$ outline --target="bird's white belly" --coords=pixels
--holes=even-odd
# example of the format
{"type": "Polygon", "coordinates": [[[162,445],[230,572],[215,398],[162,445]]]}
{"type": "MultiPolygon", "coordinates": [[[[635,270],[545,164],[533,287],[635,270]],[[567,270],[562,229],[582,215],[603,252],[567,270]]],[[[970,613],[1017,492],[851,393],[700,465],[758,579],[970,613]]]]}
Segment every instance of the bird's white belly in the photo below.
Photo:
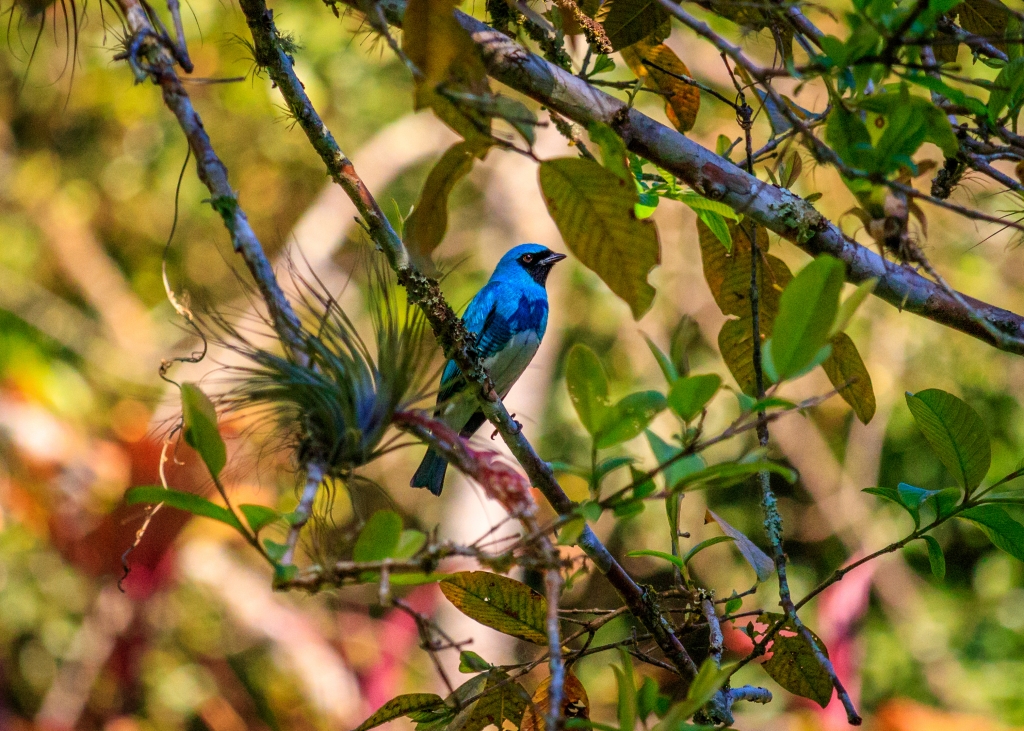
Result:
{"type": "Polygon", "coordinates": [[[500,397],[504,398],[512,387],[528,366],[539,348],[540,340],[536,331],[530,330],[513,336],[509,343],[500,351],[483,362],[500,397]]]}
{"type": "MultiPolygon", "coordinates": [[[[535,331],[528,331],[514,336],[504,349],[489,358],[485,359],[484,364],[500,397],[504,398],[532,360],[539,347],[540,339],[535,331]]],[[[460,431],[479,408],[475,398],[470,391],[463,391],[452,399],[442,410],[440,416],[448,425],[460,431]]]]}

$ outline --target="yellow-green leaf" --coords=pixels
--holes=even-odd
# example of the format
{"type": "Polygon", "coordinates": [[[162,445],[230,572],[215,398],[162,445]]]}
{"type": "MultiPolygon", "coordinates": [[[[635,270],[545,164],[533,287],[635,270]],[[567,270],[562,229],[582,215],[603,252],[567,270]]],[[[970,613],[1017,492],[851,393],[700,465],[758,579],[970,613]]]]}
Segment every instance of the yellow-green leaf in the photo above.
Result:
{"type": "Polygon", "coordinates": [[[492,726],[498,729],[506,729],[506,721],[516,728],[520,726],[525,711],[530,701],[530,696],[520,684],[511,681],[507,673],[500,670],[493,670],[477,676],[459,688],[455,693],[456,701],[464,701],[474,696],[479,696],[476,700],[465,706],[447,727],[446,731],[479,731],[492,726]]]}
{"type": "Polygon", "coordinates": [[[658,0],[609,0],[602,9],[601,22],[614,50],[618,51],[653,35],[657,36],[659,41],[668,36],[663,29],[669,19],[668,13],[663,9],[658,0]]]}
{"type": "Polygon", "coordinates": [[[440,588],[447,598],[462,612],[479,623],[506,634],[528,641],[543,645],[547,644],[546,624],[547,602],[544,597],[520,582],[493,573],[479,572],[461,572],[448,577],[440,583],[440,588]]]}
{"type": "Polygon", "coordinates": [[[472,39],[455,18],[454,11],[457,3],[452,0],[408,0],[403,23],[403,51],[424,75],[416,79],[415,105],[417,109],[430,106],[441,119],[468,140],[477,140],[488,137],[490,130],[490,117],[453,102],[441,92],[452,91],[483,95],[490,95],[485,68],[472,39]]]}
{"type": "Polygon", "coordinates": [[[668,397],[668,404],[675,413],[684,421],[689,422],[702,412],[704,408],[721,386],[721,378],[716,374],[700,374],[676,379],[672,384],[668,397]]]}
{"type": "Polygon", "coordinates": [[[853,409],[857,417],[862,423],[867,424],[873,417],[876,407],[871,378],[855,345],[850,337],[841,331],[831,338],[832,351],[830,355],[822,364],[824,371],[835,388],[839,389],[839,394],[853,409]]]}
{"type": "Polygon", "coordinates": [[[540,184],[548,209],[568,247],[582,263],[593,271],[619,296],[629,304],[634,317],[638,319],[650,309],[656,292],[646,279],[650,271],[660,263],[660,246],[656,227],[651,220],[638,220],[633,211],[640,198],[632,181],[624,180],[595,161],[581,158],[560,158],[544,161],[540,166],[540,184]]]}
{"type": "Polygon", "coordinates": [[[183,383],[180,389],[183,418],[183,429],[185,442],[198,452],[211,474],[216,480],[226,463],[226,447],[219,433],[215,408],[210,400],[195,383],[183,383]]]}
{"type": "Polygon", "coordinates": [[[357,562],[379,561],[393,556],[399,544],[402,530],[402,520],[398,514],[389,510],[381,510],[374,513],[365,524],[356,541],[353,551],[353,560],[357,562]]]}
{"type": "Polygon", "coordinates": [[[485,154],[489,145],[463,141],[449,148],[431,170],[426,180],[418,201],[405,226],[405,241],[409,250],[423,259],[427,259],[444,238],[448,223],[448,199],[455,184],[471,171],[474,160],[485,154]]]}
{"type": "Polygon", "coordinates": [[[424,693],[417,693],[398,696],[387,702],[353,731],[364,731],[409,714],[443,708],[445,704],[442,698],[436,694],[424,693]]]}
{"type": "MultiPolygon", "coordinates": [[[[729,319],[723,325],[718,338],[718,345],[723,359],[737,383],[744,393],[751,394],[755,393],[755,374],[752,361],[753,349],[752,321],[750,317],[745,317],[741,319],[729,319]]],[[[765,334],[762,329],[762,339],[765,334]]]]}
{"type": "Polygon", "coordinates": [[[956,11],[959,15],[959,20],[962,27],[969,32],[984,38],[1001,50],[1006,51],[1006,44],[1003,39],[1010,15],[1009,10],[1000,0],[967,0],[957,7],[956,11]]]}
{"type": "MultiPolygon", "coordinates": [[[[786,621],[768,648],[772,655],[762,666],[769,675],[785,689],[796,695],[811,699],[824,708],[832,697],[833,687],[831,679],[826,670],[817,659],[810,644],[797,631],[790,621],[786,621]]],[[[782,615],[775,613],[763,613],[758,620],[770,625],[781,619],[782,615]]],[[[827,658],[827,649],[817,636],[811,633],[817,645],[827,658]]]]}
{"type": "Polygon", "coordinates": [[[567,385],[570,398],[583,425],[592,436],[598,434],[606,420],[609,411],[607,378],[598,356],[586,345],[579,343],[570,348],[565,364],[567,385]]]}
{"type": "Polygon", "coordinates": [[[250,527],[254,532],[258,532],[264,527],[274,522],[283,516],[276,510],[265,506],[254,504],[242,504],[238,506],[240,511],[244,516],[250,527]]]}
{"type": "Polygon", "coordinates": [[[778,258],[766,253],[769,245],[767,230],[749,220],[739,223],[732,221],[727,222],[733,244],[730,252],[724,248],[715,233],[699,219],[697,225],[704,274],[712,294],[723,314],[744,317],[750,317],[750,228],[754,226],[762,258],[758,273],[760,325],[762,334],[770,334],[782,291],[793,278],[788,266],[778,258]]]}

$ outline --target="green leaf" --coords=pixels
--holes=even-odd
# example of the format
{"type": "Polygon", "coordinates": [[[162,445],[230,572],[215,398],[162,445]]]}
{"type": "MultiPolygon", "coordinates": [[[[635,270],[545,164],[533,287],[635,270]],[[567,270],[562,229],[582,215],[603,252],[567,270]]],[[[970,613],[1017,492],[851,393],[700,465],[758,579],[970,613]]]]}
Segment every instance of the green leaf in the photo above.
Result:
{"type": "Polygon", "coordinates": [[[603,508],[600,503],[589,500],[582,503],[577,509],[582,517],[590,521],[597,521],[601,516],[603,512],[603,508]]]}
{"type": "Polygon", "coordinates": [[[353,731],[365,731],[390,721],[413,713],[438,709],[445,706],[443,699],[438,695],[426,693],[417,693],[397,696],[386,703],[353,731]]]}
{"type": "Polygon", "coordinates": [[[595,482],[600,482],[606,476],[612,472],[625,466],[631,465],[637,461],[635,457],[621,456],[607,458],[595,465],[593,477],[595,482]]]}
{"type": "Polygon", "coordinates": [[[856,169],[872,170],[874,166],[870,134],[864,122],[859,115],[847,109],[841,101],[835,100],[826,124],[825,141],[836,153],[845,164],[856,169]]]}
{"type": "Polygon", "coordinates": [[[759,548],[746,536],[708,508],[706,522],[715,521],[723,532],[734,540],[737,548],[754,570],[759,583],[766,581],[771,576],[775,569],[774,561],[759,548]]]}
{"type": "Polygon", "coordinates": [[[569,546],[575,545],[586,526],[586,520],[582,517],[577,517],[566,522],[558,531],[558,545],[569,546]]]}
{"type": "Polygon", "coordinates": [[[684,565],[689,563],[698,553],[711,546],[721,543],[731,541],[735,541],[734,537],[730,535],[716,536],[704,540],[694,546],[681,558],[684,565]]]}
{"type": "Polygon", "coordinates": [[[991,461],[991,447],[987,428],[976,411],[960,399],[939,389],[929,389],[915,394],[907,393],[906,397],[912,416],[929,444],[960,486],[970,493],[981,483],[989,469],[991,461]]]}
{"type": "MultiPolygon", "coordinates": [[[[668,466],[662,473],[664,478],[666,489],[672,489],[682,480],[694,473],[701,471],[704,467],[704,462],[700,455],[693,454],[677,459],[668,466]]],[[[648,430],[645,434],[652,451],[659,465],[666,463],[680,454],[682,450],[665,442],[656,434],[648,430]]]]}
{"type": "Polygon", "coordinates": [[[646,335],[643,336],[651,352],[659,366],[667,382],[671,384],[680,376],[673,361],[646,335]]]}
{"type": "Polygon", "coordinates": [[[671,386],[668,397],[668,405],[683,421],[689,422],[702,412],[704,408],[721,386],[721,378],[715,374],[705,374],[680,378],[674,381],[671,386]]]}
{"type": "Polygon", "coordinates": [[[618,647],[619,652],[622,662],[622,669],[615,665],[611,666],[615,672],[618,690],[617,715],[620,729],[634,729],[636,724],[638,704],[634,670],[631,657],[623,647],[618,647]]]}
{"type": "Polygon", "coordinates": [[[618,51],[655,34],[670,18],[657,0],[612,0],[605,4],[605,11],[602,18],[602,24],[614,50],[618,51]]]}
{"type": "Polygon", "coordinates": [[[598,357],[590,348],[582,344],[576,344],[569,351],[565,364],[567,384],[569,395],[582,424],[591,435],[596,435],[606,421],[609,410],[607,377],[598,357]]]}
{"type": "Polygon", "coordinates": [[[878,282],[878,278],[871,278],[861,283],[850,296],[845,299],[839,307],[835,319],[828,335],[830,339],[839,333],[844,331],[859,307],[874,290],[878,282]]]}
{"type": "Polygon", "coordinates": [[[669,354],[679,376],[686,377],[690,372],[689,360],[689,352],[695,343],[699,342],[700,336],[699,326],[691,316],[683,315],[673,331],[670,341],[669,354]]]}
{"type": "MultiPolygon", "coordinates": [[[[770,648],[772,655],[761,667],[780,685],[793,694],[813,700],[823,708],[828,704],[832,696],[833,688],[830,676],[814,654],[812,646],[797,631],[789,620],[772,641],[770,648]]],[[[759,621],[771,625],[780,619],[782,615],[774,613],[763,613],[759,621]]],[[[817,636],[812,633],[817,645],[827,657],[827,649],[817,636]]]]}
{"type": "Polygon", "coordinates": [[[460,658],[459,671],[463,673],[472,673],[486,671],[491,669],[492,665],[484,660],[481,656],[474,652],[470,651],[461,651],[460,658]]]}
{"type": "Polygon", "coordinates": [[[920,508],[928,499],[938,494],[939,491],[934,490],[930,491],[904,483],[898,483],[897,492],[900,502],[907,508],[914,520],[916,528],[920,526],[920,508]]]}
{"type": "Polygon", "coordinates": [[[997,119],[1006,108],[1013,110],[1019,107],[1024,96],[1024,58],[1018,58],[1003,66],[993,83],[988,102],[988,109],[993,119],[997,119]]]}
{"type": "Polygon", "coordinates": [[[710,701],[726,682],[733,671],[733,666],[727,665],[718,668],[713,659],[709,657],[702,664],[688,691],[685,699],[671,706],[662,721],[654,727],[654,731],[680,731],[684,729],[713,728],[715,727],[692,726],[684,722],[710,701]]]}
{"type": "Polygon", "coordinates": [[[627,553],[627,557],[643,557],[645,556],[659,558],[667,561],[682,569],[686,566],[682,558],[665,552],[649,549],[633,550],[627,553]]]}
{"type": "Polygon", "coordinates": [[[761,472],[768,471],[778,474],[791,483],[796,481],[797,473],[793,470],[777,463],[765,460],[760,460],[752,462],[730,462],[714,465],[692,473],[679,480],[672,489],[678,491],[689,491],[702,487],[724,487],[735,484],[761,472]]]}
{"type": "Polygon", "coordinates": [[[945,559],[943,551],[937,540],[933,536],[925,535],[921,537],[926,542],[930,568],[934,576],[941,580],[944,578],[946,569],[945,559]]]}
{"type": "Polygon", "coordinates": [[[788,285],[781,296],[778,313],[773,328],[771,351],[771,360],[779,381],[794,376],[809,366],[827,342],[828,333],[835,319],[844,278],[844,263],[827,255],[821,255],[805,267],[788,285]]]}
{"type": "Polygon", "coordinates": [[[367,521],[360,533],[353,549],[353,562],[366,562],[379,561],[393,556],[399,544],[402,527],[402,518],[396,513],[389,510],[381,510],[374,513],[367,521]]]}
{"type": "Polygon", "coordinates": [[[628,395],[621,400],[608,412],[600,431],[595,436],[595,446],[599,449],[604,449],[634,438],[643,432],[657,414],[667,407],[665,396],[656,391],[644,391],[628,395]]]}
{"type": "Polygon", "coordinates": [[[478,572],[461,572],[451,575],[440,583],[441,590],[453,605],[469,617],[482,624],[503,633],[542,645],[547,645],[546,623],[547,601],[544,597],[518,581],[492,573],[478,572]]]}
{"type": "Polygon", "coordinates": [[[738,596],[732,596],[726,601],[724,608],[726,614],[732,614],[741,608],[743,603],[742,597],[738,596]]]}
{"type": "Polygon", "coordinates": [[[409,529],[401,531],[397,545],[391,556],[396,559],[409,559],[416,555],[425,544],[427,540],[427,536],[424,532],[413,529],[409,529]]]}
{"type": "Polygon", "coordinates": [[[243,515],[253,532],[257,533],[263,528],[283,517],[278,511],[265,506],[253,504],[242,504],[238,506],[239,510],[243,515]]]}
{"type": "Polygon", "coordinates": [[[661,704],[662,695],[659,688],[657,681],[650,677],[645,677],[638,692],[638,701],[637,706],[639,718],[643,721],[653,712],[657,712],[658,708],[661,704]]]}
{"type": "Polygon", "coordinates": [[[625,145],[620,136],[609,126],[599,122],[593,122],[588,127],[588,134],[592,141],[596,143],[601,152],[604,167],[620,178],[632,184],[635,180],[627,165],[625,145]]]}
{"type": "Polygon", "coordinates": [[[862,492],[877,496],[894,503],[905,509],[906,508],[901,499],[898,492],[895,488],[883,487],[871,487],[869,488],[864,488],[862,492]]]}
{"type": "Polygon", "coordinates": [[[126,503],[130,505],[139,503],[156,504],[163,503],[198,516],[208,517],[231,526],[236,529],[244,532],[242,525],[230,511],[196,494],[167,489],[160,486],[143,486],[129,489],[125,496],[126,503]]]}
{"type": "Polygon", "coordinates": [[[226,448],[218,429],[215,408],[210,400],[195,383],[182,383],[180,391],[183,417],[184,438],[187,444],[199,453],[211,474],[216,480],[226,463],[226,448]]]}
{"type": "Polygon", "coordinates": [[[972,521],[978,525],[987,535],[994,545],[1021,561],[1024,561],[1024,526],[1015,520],[1001,507],[984,503],[958,513],[956,517],[972,521]]]}
{"type": "Polygon", "coordinates": [[[623,179],[592,160],[580,158],[559,158],[541,162],[539,175],[542,192],[549,211],[567,245],[580,261],[599,276],[611,290],[629,304],[634,318],[638,319],[650,309],[656,292],[646,279],[650,271],[660,263],[660,246],[656,228],[650,220],[640,221],[635,218],[634,205],[640,201],[634,183],[623,179]]]}
{"type": "Polygon", "coordinates": [[[428,259],[443,239],[448,226],[448,202],[450,194],[456,184],[469,173],[475,160],[483,155],[490,146],[486,143],[462,141],[449,148],[433,167],[428,175],[415,207],[405,224],[405,242],[410,251],[422,259],[428,259]]]}
{"type": "Polygon", "coordinates": [[[839,390],[839,394],[852,408],[857,417],[862,423],[867,424],[873,418],[876,408],[876,403],[871,378],[853,341],[846,333],[840,332],[830,338],[831,351],[830,356],[821,363],[822,367],[834,387],[839,390]]]}
{"type": "Polygon", "coordinates": [[[268,557],[274,562],[278,562],[282,560],[288,548],[286,544],[279,543],[270,539],[263,539],[263,545],[268,557]]]}

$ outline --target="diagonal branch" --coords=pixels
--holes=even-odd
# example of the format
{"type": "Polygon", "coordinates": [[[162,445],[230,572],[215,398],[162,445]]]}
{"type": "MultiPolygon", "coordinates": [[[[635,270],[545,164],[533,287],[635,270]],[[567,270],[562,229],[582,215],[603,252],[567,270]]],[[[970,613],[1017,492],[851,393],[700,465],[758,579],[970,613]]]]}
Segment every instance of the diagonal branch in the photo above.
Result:
{"type": "MultiPolygon", "coordinates": [[[[471,387],[477,388],[480,408],[501,435],[515,458],[524,468],[532,484],[540,490],[559,514],[573,512],[575,505],[560,487],[549,464],[541,459],[495,393],[475,345],[475,340],[445,299],[436,281],[425,276],[413,266],[403,242],[382,214],[376,202],[336,143],[312,104],[294,70],[291,57],[281,48],[273,17],[264,0],[242,0],[241,5],[253,37],[257,60],[267,71],[333,178],[344,188],[356,207],[376,245],[383,250],[411,300],[422,309],[447,357],[455,361],[471,387]]],[[[658,608],[650,591],[639,586],[625,571],[588,526],[578,540],[579,545],[614,587],[630,610],[652,635],[662,650],[687,681],[695,677],[698,668],[658,608]]]]}
{"type": "MultiPolygon", "coordinates": [[[[964,295],[965,307],[936,283],[907,267],[890,263],[871,250],[847,238],[841,230],[800,197],[762,181],[680,133],[661,124],[581,79],[543,60],[484,23],[456,10],[457,19],[478,45],[489,74],[502,83],[534,99],[563,116],[585,126],[597,121],[613,127],[631,151],[671,172],[705,197],[720,201],[790,241],[812,255],[827,253],[845,262],[847,280],[856,283],[874,278],[880,280],[873,293],[895,306],[970,335],[1011,353],[1024,354],[1024,317],[964,295]],[[1004,335],[999,343],[978,320],[979,316],[1004,335]]],[[[381,5],[389,22],[400,27],[405,8],[405,0],[382,0],[381,5]]]]}

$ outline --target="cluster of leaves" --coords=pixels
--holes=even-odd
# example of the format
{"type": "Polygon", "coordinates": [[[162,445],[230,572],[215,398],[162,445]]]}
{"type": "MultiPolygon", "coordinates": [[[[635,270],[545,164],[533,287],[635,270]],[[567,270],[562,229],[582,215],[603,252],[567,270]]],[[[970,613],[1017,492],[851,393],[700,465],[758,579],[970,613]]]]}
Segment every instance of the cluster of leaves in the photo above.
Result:
{"type": "Polygon", "coordinates": [[[1024,527],[1007,509],[1024,503],[1024,493],[1005,487],[1024,475],[1024,469],[1017,469],[987,487],[981,488],[991,465],[991,445],[988,429],[973,407],[951,394],[934,388],[906,395],[908,407],[920,431],[955,481],[957,485],[938,490],[928,490],[904,483],[897,486],[868,488],[864,491],[898,505],[909,514],[914,523],[914,531],[904,542],[920,539],[926,543],[932,572],[941,579],[945,573],[945,561],[941,546],[929,532],[951,518],[972,522],[987,535],[994,545],[1024,562],[1024,527]]]}

